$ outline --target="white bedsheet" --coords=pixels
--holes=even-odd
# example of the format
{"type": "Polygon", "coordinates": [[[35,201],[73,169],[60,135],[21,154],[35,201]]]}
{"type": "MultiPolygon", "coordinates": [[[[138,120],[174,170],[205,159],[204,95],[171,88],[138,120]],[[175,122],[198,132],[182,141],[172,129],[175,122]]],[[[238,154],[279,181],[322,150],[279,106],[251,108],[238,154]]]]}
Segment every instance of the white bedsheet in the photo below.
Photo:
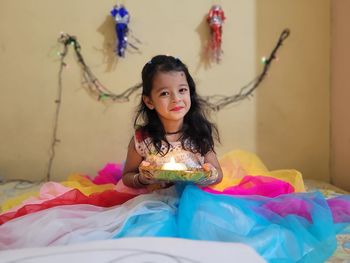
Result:
{"type": "Polygon", "coordinates": [[[259,263],[265,261],[251,247],[238,243],[229,243],[206,241],[198,241],[175,238],[126,238],[111,240],[96,241],[66,246],[58,246],[39,248],[33,248],[19,249],[0,251],[0,262],[7,263],[13,262],[20,263],[59,263],[80,262],[89,263],[95,262],[104,263],[110,262],[123,263],[153,262],[156,263],[201,263],[218,262],[222,263],[229,262],[259,263]]]}

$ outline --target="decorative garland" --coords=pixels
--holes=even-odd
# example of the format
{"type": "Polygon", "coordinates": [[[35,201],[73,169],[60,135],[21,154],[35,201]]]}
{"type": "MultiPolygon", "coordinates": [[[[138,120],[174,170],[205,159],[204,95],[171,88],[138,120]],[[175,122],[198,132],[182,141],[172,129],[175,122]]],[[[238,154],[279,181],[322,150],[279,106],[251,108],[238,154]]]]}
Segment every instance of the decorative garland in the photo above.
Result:
{"type": "MultiPolygon", "coordinates": [[[[103,100],[110,99],[116,102],[128,102],[131,95],[136,91],[142,87],[141,83],[136,84],[119,94],[116,94],[106,88],[94,75],[85,62],[81,53],[81,47],[76,37],[62,32],[58,40],[64,47],[62,52],[60,52],[61,62],[59,73],[59,97],[58,101],[60,101],[60,91],[62,88],[62,74],[66,64],[64,60],[68,52],[68,48],[71,44],[73,46],[79,63],[83,71],[84,84],[86,84],[90,93],[95,95],[98,100],[103,100]]],[[[290,34],[290,29],[284,29],[280,35],[276,45],[268,58],[263,58],[264,67],[262,71],[259,75],[246,85],[242,87],[238,93],[231,96],[215,95],[203,97],[208,107],[213,110],[217,111],[222,109],[230,104],[243,100],[251,96],[253,92],[261,83],[267,74],[273,60],[277,58],[276,54],[278,50],[282,45],[285,40],[290,34]]]]}
{"type": "Polygon", "coordinates": [[[74,50],[78,60],[83,72],[84,84],[86,84],[88,88],[90,93],[96,96],[98,100],[104,100],[108,98],[116,102],[125,102],[129,101],[129,97],[137,90],[142,87],[141,83],[135,85],[127,89],[120,94],[116,94],[107,89],[95,76],[85,62],[83,57],[81,53],[81,47],[76,37],[62,32],[58,40],[59,43],[63,44],[63,51],[59,54],[61,58],[60,68],[59,73],[59,90],[62,89],[62,74],[66,64],[64,60],[68,52],[68,48],[70,45],[74,47],[74,50]]]}
{"type": "Polygon", "coordinates": [[[276,45],[270,54],[269,58],[262,57],[262,61],[264,65],[262,72],[254,79],[246,85],[242,87],[238,93],[231,96],[215,95],[204,97],[209,108],[215,111],[218,111],[228,106],[228,105],[250,97],[255,90],[261,83],[266,76],[273,60],[277,58],[276,54],[278,50],[282,45],[285,40],[290,34],[290,29],[284,29],[280,35],[276,45]]]}

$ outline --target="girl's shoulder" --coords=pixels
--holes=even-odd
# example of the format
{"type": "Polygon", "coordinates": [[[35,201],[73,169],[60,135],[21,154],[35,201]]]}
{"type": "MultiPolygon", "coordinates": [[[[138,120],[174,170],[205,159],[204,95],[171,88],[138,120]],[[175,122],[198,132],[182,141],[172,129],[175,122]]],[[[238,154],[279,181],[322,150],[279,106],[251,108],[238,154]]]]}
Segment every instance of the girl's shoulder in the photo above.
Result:
{"type": "Polygon", "coordinates": [[[145,128],[144,127],[140,127],[135,130],[134,137],[135,148],[138,153],[143,157],[146,157],[147,153],[147,146],[149,143],[150,138],[145,128]]]}
{"type": "Polygon", "coordinates": [[[145,128],[146,127],[140,127],[135,130],[134,138],[135,136],[135,141],[139,143],[143,142],[144,141],[148,138],[149,138],[149,135],[145,128]]]}

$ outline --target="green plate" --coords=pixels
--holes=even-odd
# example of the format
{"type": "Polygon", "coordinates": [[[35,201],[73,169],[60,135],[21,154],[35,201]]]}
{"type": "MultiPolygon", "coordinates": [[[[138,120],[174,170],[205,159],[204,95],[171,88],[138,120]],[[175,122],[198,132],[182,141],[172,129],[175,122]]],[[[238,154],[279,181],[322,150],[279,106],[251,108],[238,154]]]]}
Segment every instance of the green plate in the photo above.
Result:
{"type": "Polygon", "coordinates": [[[209,177],[210,174],[211,173],[202,169],[180,170],[182,171],[176,170],[165,170],[149,167],[140,167],[140,171],[144,173],[146,173],[153,178],[157,180],[172,181],[193,182],[195,183],[201,181],[206,178],[209,177]]]}

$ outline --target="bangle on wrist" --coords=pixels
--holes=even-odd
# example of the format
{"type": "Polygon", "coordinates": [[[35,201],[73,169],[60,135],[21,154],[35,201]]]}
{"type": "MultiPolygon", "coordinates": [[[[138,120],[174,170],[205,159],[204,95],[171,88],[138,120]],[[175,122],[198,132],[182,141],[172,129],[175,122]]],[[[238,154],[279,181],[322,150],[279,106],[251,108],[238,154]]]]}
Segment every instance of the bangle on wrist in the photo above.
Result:
{"type": "Polygon", "coordinates": [[[142,182],[141,181],[139,177],[140,177],[140,174],[138,173],[134,175],[133,178],[133,184],[134,186],[139,188],[147,186],[149,184],[146,184],[142,182]]]}
{"type": "Polygon", "coordinates": [[[218,172],[216,168],[213,168],[211,171],[211,176],[213,176],[217,177],[218,176],[218,172]]]}
{"type": "Polygon", "coordinates": [[[137,180],[141,185],[146,186],[150,184],[147,182],[146,183],[141,180],[140,179],[140,174],[138,174],[137,179],[137,180]]]}

